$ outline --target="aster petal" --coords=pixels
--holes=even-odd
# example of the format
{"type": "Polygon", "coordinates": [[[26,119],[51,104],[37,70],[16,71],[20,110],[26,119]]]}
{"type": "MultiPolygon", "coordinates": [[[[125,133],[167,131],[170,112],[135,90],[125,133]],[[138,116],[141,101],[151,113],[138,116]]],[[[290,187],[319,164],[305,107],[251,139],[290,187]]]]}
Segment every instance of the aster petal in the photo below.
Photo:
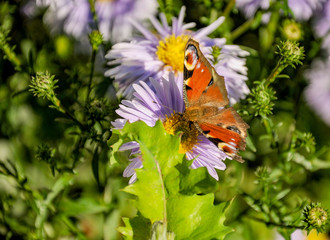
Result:
{"type": "Polygon", "coordinates": [[[131,23],[139,32],[143,34],[146,39],[153,41],[157,41],[157,39],[154,34],[153,34],[148,30],[140,24],[134,21],[131,21],[131,23]]]}
{"type": "MultiPolygon", "coordinates": [[[[137,157],[135,158],[130,159],[128,160],[132,162],[126,167],[126,168],[123,173],[123,176],[126,177],[131,177],[131,176],[134,178],[132,179],[136,179],[136,177],[135,169],[141,168],[143,167],[142,162],[140,158],[141,157],[137,157]],[[134,176],[135,174],[135,177],[133,177],[134,176]]],[[[136,180],[131,180],[134,182],[136,180]]]]}
{"type": "Polygon", "coordinates": [[[184,19],[185,11],[186,10],[185,6],[181,6],[183,7],[181,8],[177,22],[177,26],[178,30],[182,31],[183,19],[184,19]]]}
{"type": "Polygon", "coordinates": [[[159,33],[160,33],[162,37],[166,37],[168,34],[168,33],[167,29],[163,27],[155,17],[151,17],[150,20],[152,24],[158,32],[159,33]]]}
{"type": "Polygon", "coordinates": [[[114,126],[114,129],[121,129],[123,128],[127,121],[126,119],[117,119],[114,121],[110,123],[114,126]]]}
{"type": "Polygon", "coordinates": [[[193,160],[194,158],[194,161],[191,166],[193,168],[203,167],[207,167],[207,169],[211,176],[218,180],[218,176],[215,170],[213,169],[225,170],[226,166],[223,162],[226,158],[230,158],[230,157],[217,147],[203,135],[199,135],[198,137],[199,141],[197,145],[193,148],[191,152],[186,152],[186,156],[188,160],[193,160]]]}
{"type": "Polygon", "coordinates": [[[135,141],[130,141],[132,142],[129,142],[122,144],[118,151],[134,150],[138,148],[139,148],[139,144],[135,141]]]}
{"type": "Polygon", "coordinates": [[[219,17],[217,20],[208,26],[198,31],[193,35],[196,39],[204,37],[208,35],[218,28],[224,21],[226,19],[223,17],[219,17]]]}
{"type": "Polygon", "coordinates": [[[160,19],[163,26],[165,28],[167,32],[170,32],[170,28],[167,21],[166,16],[164,13],[160,13],[160,19]]]}
{"type": "Polygon", "coordinates": [[[129,119],[129,122],[135,122],[141,120],[145,122],[148,126],[154,126],[157,119],[154,114],[152,115],[148,115],[138,109],[132,108],[127,107],[121,104],[120,107],[116,112],[118,115],[124,118],[129,119]]]}

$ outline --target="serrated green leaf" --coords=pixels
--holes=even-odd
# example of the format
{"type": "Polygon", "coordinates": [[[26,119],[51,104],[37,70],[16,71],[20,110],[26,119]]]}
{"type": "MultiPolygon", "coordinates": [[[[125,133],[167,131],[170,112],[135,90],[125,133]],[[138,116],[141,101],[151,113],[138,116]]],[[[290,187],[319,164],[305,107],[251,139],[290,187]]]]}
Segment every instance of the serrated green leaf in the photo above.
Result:
{"type": "Polygon", "coordinates": [[[223,203],[216,206],[213,205],[214,197],[213,193],[201,196],[197,195],[190,196],[182,195],[177,195],[169,198],[167,203],[168,219],[168,231],[174,232],[176,236],[176,239],[203,240],[203,239],[207,240],[215,238],[218,239],[223,239],[226,235],[232,231],[231,228],[224,226],[225,217],[224,210],[227,203],[223,203]]]}
{"type": "MultiPolygon", "coordinates": [[[[161,122],[159,120],[153,128],[148,127],[144,122],[137,122],[133,124],[126,125],[120,133],[124,135],[130,135],[131,139],[139,143],[142,155],[143,167],[144,168],[136,170],[137,176],[137,182],[126,187],[124,191],[137,196],[136,206],[143,216],[151,220],[152,224],[156,221],[162,221],[165,217],[165,212],[167,192],[165,188],[165,179],[173,173],[170,172],[177,171],[174,166],[182,162],[183,154],[178,154],[179,138],[166,133],[161,122]]],[[[177,185],[176,181],[167,181],[168,188],[175,187],[177,185]]]]}
{"type": "MultiPolygon", "coordinates": [[[[143,217],[150,220],[150,226],[158,221],[167,224],[167,231],[175,234],[176,239],[206,239],[223,239],[225,235],[232,231],[229,227],[224,226],[225,217],[224,210],[226,203],[214,206],[214,194],[201,195],[184,195],[180,193],[180,184],[189,177],[195,184],[209,178],[205,176],[206,170],[202,168],[197,170],[190,170],[187,162],[181,163],[184,155],[178,153],[179,139],[180,138],[166,134],[161,122],[157,122],[156,126],[151,128],[141,121],[136,123],[127,125],[118,133],[139,143],[142,156],[143,168],[136,170],[137,176],[137,182],[124,188],[124,191],[136,196],[135,205],[143,217]]],[[[132,226],[131,220],[129,224],[125,221],[126,227],[119,230],[125,235],[127,239],[136,239],[137,226],[132,226]]],[[[148,239],[145,235],[143,239],[148,239]]]]}
{"type": "Polygon", "coordinates": [[[151,224],[149,220],[141,216],[137,216],[131,219],[127,218],[123,218],[123,221],[125,225],[125,227],[119,227],[118,230],[123,235],[126,240],[143,240],[148,239],[151,234],[151,224]]]}
{"type": "Polygon", "coordinates": [[[132,240],[133,238],[133,231],[132,227],[130,223],[130,219],[128,218],[122,218],[123,222],[124,222],[125,226],[118,227],[118,231],[123,235],[125,240],[132,240]]]}
{"type": "Polygon", "coordinates": [[[190,195],[194,193],[199,194],[205,194],[210,193],[215,191],[215,190],[218,186],[218,184],[216,180],[210,176],[206,168],[204,167],[199,168],[195,169],[189,169],[186,165],[185,168],[187,172],[182,172],[182,167],[181,165],[179,170],[182,175],[181,174],[180,189],[180,193],[185,194],[190,194],[190,195]]]}
{"type": "Polygon", "coordinates": [[[120,138],[119,134],[118,134],[114,132],[118,130],[114,130],[110,138],[107,143],[108,145],[111,149],[112,150],[110,154],[110,165],[127,161],[129,152],[128,154],[127,150],[126,152],[122,152],[118,151],[121,145],[126,142],[129,141],[128,139],[120,138]]]}

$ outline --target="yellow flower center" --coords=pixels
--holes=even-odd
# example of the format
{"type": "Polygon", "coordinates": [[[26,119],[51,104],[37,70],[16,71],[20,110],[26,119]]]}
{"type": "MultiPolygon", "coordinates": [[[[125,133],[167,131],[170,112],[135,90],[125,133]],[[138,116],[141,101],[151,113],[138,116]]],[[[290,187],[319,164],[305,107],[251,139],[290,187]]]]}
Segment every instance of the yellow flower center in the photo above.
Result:
{"type": "Polygon", "coordinates": [[[184,153],[188,152],[192,150],[194,146],[198,144],[198,140],[197,138],[199,133],[193,122],[189,121],[184,115],[176,113],[170,115],[170,117],[166,116],[166,118],[163,122],[164,127],[166,132],[172,135],[176,135],[177,133],[181,133],[181,140],[179,148],[179,153],[184,153]]]}
{"type": "Polygon", "coordinates": [[[309,234],[307,238],[305,239],[308,240],[329,240],[329,239],[326,234],[322,233],[319,233],[319,235],[315,229],[313,229],[309,234]]]}
{"type": "Polygon", "coordinates": [[[161,61],[167,66],[171,66],[174,71],[178,71],[183,72],[184,52],[186,44],[189,38],[187,35],[181,35],[176,37],[175,35],[172,35],[164,39],[163,41],[159,41],[159,45],[158,45],[156,54],[161,61]]]}

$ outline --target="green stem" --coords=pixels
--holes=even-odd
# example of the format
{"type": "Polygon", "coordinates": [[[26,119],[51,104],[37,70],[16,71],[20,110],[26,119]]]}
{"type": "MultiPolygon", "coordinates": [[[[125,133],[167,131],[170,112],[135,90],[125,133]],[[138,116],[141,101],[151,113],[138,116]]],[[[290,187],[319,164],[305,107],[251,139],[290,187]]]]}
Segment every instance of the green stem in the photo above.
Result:
{"type": "Polygon", "coordinates": [[[90,100],[90,96],[91,88],[94,72],[95,62],[96,54],[96,50],[93,49],[92,51],[91,62],[91,67],[90,71],[88,87],[86,99],[86,103],[88,103],[90,100]]]}
{"type": "Polygon", "coordinates": [[[1,44],[0,48],[3,50],[4,54],[9,61],[14,65],[16,70],[19,71],[23,70],[22,69],[21,66],[21,62],[19,58],[18,58],[16,54],[13,50],[13,47],[10,46],[7,41],[7,36],[5,32],[0,28],[0,46],[1,44]]]}
{"type": "Polygon", "coordinates": [[[277,223],[269,221],[264,221],[266,220],[262,219],[256,217],[250,216],[246,216],[246,217],[255,221],[261,222],[267,225],[270,225],[283,228],[296,229],[303,229],[306,227],[302,226],[290,225],[286,225],[283,223],[277,223]]]}
{"type": "Polygon", "coordinates": [[[98,19],[95,9],[95,0],[89,0],[90,7],[93,18],[93,20],[97,28],[98,28],[98,19]]]}
{"type": "Polygon", "coordinates": [[[244,23],[233,31],[229,38],[232,42],[233,41],[244,33],[248,30],[249,30],[254,21],[254,18],[253,18],[249,20],[244,23]]]}
{"type": "Polygon", "coordinates": [[[164,181],[160,166],[157,160],[155,160],[157,168],[157,170],[161,179],[162,188],[163,202],[163,212],[164,210],[163,221],[164,227],[166,231],[164,232],[167,232],[167,214],[166,201],[166,197],[164,181]]]}
{"type": "Polygon", "coordinates": [[[226,19],[230,13],[235,5],[235,0],[230,0],[225,9],[221,15],[222,17],[223,15],[226,19]]]}
{"type": "Polygon", "coordinates": [[[279,74],[283,71],[283,69],[287,67],[287,65],[282,63],[283,59],[283,57],[281,57],[278,62],[275,68],[273,69],[271,73],[266,80],[265,85],[266,87],[273,82],[274,82],[274,81],[279,74]]]}
{"type": "Polygon", "coordinates": [[[70,182],[73,177],[72,175],[64,174],[56,181],[50,193],[49,193],[44,201],[40,202],[39,209],[39,213],[35,221],[35,227],[37,228],[39,236],[39,239],[44,239],[44,233],[43,228],[44,224],[48,217],[49,213],[49,208],[54,199],[55,199],[62,190],[68,186],[70,182]]]}
{"type": "Polygon", "coordinates": [[[59,111],[60,111],[66,115],[66,116],[77,124],[81,130],[85,130],[86,131],[88,130],[85,125],[84,125],[71,114],[61,103],[57,103],[59,104],[54,105],[59,107],[59,111]]]}

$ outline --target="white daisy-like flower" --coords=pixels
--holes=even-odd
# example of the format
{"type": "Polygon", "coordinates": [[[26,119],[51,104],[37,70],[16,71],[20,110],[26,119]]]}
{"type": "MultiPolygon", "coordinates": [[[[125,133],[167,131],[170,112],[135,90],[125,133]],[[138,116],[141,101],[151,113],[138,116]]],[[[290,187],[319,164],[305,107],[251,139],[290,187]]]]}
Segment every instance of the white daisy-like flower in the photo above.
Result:
{"type": "Polygon", "coordinates": [[[151,17],[150,20],[156,31],[150,31],[137,22],[133,23],[136,28],[143,36],[134,38],[129,42],[124,42],[115,44],[105,57],[109,60],[108,65],[112,67],[105,74],[106,76],[113,77],[118,85],[119,93],[126,97],[131,98],[134,91],[133,84],[141,80],[150,85],[149,78],[159,79],[163,76],[167,77],[170,71],[174,71],[176,80],[182,79],[183,75],[183,66],[185,45],[189,38],[193,38],[200,43],[200,48],[203,53],[213,64],[217,72],[224,77],[230,101],[232,105],[245,97],[250,92],[245,82],[247,79],[247,70],[245,57],[250,54],[235,45],[225,45],[226,40],[222,38],[211,39],[207,36],[220,26],[224,19],[222,16],[210,25],[195,32],[188,29],[195,27],[195,23],[189,23],[185,24],[183,20],[186,8],[182,7],[178,18],[173,17],[172,26],[169,25],[164,14],[160,13],[160,23],[155,17],[151,17]],[[220,49],[220,54],[215,60],[212,51],[212,47],[216,47],[220,49]]]}

